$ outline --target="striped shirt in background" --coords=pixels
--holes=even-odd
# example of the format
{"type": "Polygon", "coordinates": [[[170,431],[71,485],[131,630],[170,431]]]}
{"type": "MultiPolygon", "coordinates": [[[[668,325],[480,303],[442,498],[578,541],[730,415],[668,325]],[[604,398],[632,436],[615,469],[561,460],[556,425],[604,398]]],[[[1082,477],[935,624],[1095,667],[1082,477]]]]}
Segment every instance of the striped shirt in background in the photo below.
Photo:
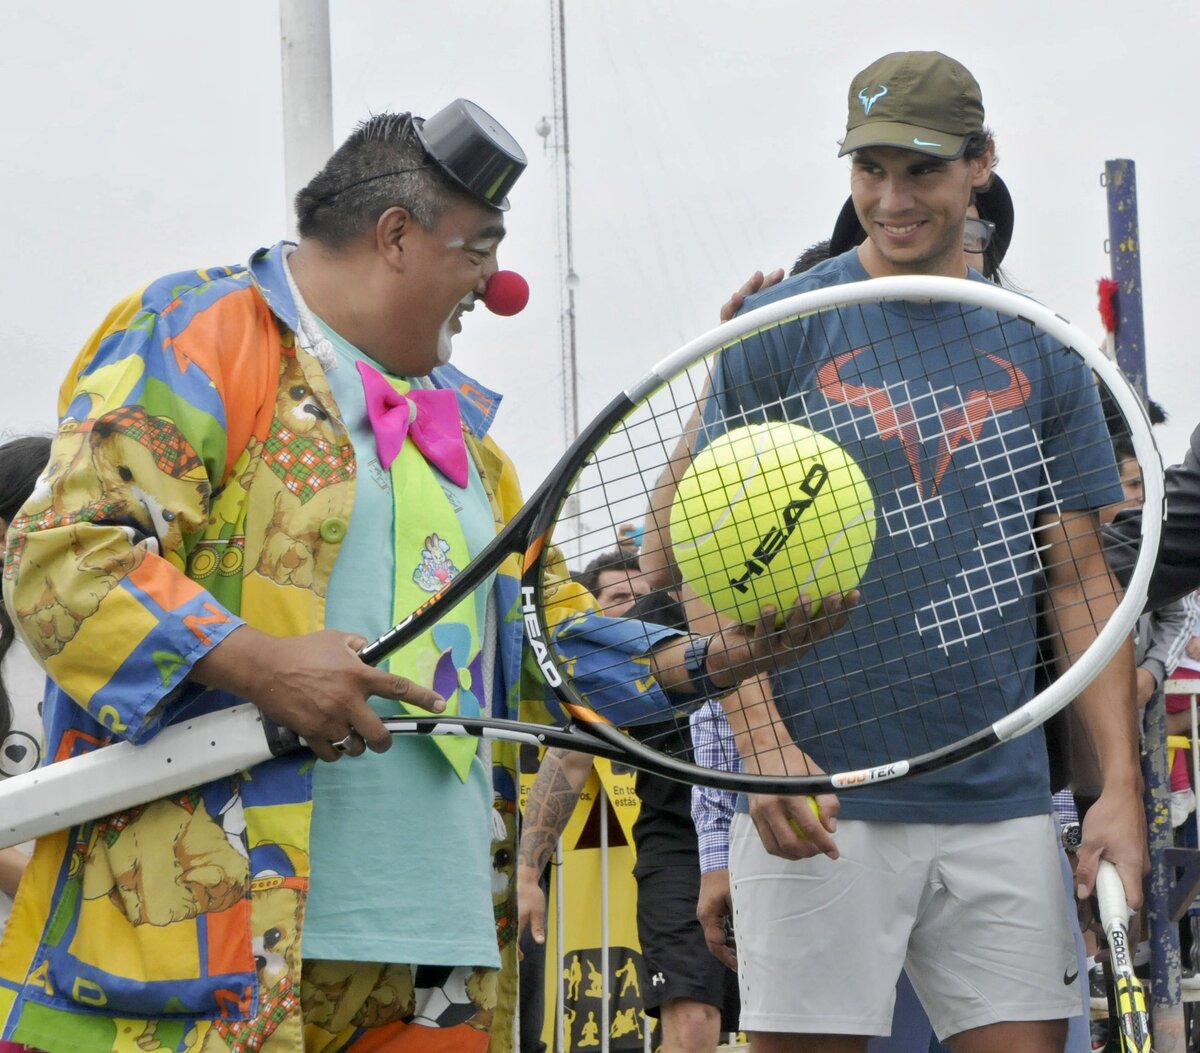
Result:
{"type": "MultiPolygon", "coordinates": [[[[698,786],[692,786],[692,815],[697,834],[701,873],[728,869],[729,829],[738,796],[733,792],[698,786]]],[[[700,766],[729,771],[741,771],[742,767],[735,745],[732,729],[719,702],[709,698],[690,718],[695,763],[700,766]]]]}

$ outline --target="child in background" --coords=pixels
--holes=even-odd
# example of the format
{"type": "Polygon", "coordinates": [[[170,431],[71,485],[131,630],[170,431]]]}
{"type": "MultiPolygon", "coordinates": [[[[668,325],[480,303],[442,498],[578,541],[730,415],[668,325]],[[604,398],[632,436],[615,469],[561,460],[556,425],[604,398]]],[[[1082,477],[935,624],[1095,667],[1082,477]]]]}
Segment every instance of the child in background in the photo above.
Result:
{"type": "MultiPolygon", "coordinates": [[[[1171,820],[1173,829],[1180,827],[1197,805],[1189,769],[1190,753],[1184,750],[1176,750],[1171,771],[1171,820]]],[[[1200,592],[1194,592],[1180,601],[1191,612],[1192,618],[1189,638],[1184,650],[1171,674],[1171,679],[1200,681],[1200,592]]],[[[1168,693],[1165,697],[1168,719],[1168,734],[1192,737],[1191,707],[1192,693],[1168,693]]],[[[1200,683],[1196,683],[1196,691],[1200,693],[1200,683]]]]}
{"type": "MultiPolygon", "coordinates": [[[[0,777],[7,777],[31,770],[40,764],[42,738],[38,700],[44,675],[22,646],[12,651],[15,635],[11,619],[0,599],[0,777]]],[[[31,494],[49,459],[50,439],[31,435],[0,444],[0,566],[3,562],[6,528],[31,494]]],[[[6,925],[16,890],[29,858],[24,845],[0,850],[0,935],[6,925]]],[[[0,1053],[35,1053],[21,1045],[0,1040],[0,1053]]]]}
{"type": "MultiPolygon", "coordinates": [[[[42,675],[22,647],[10,654],[15,637],[11,619],[0,600],[0,778],[31,771],[40,761],[42,740],[37,702],[42,675]],[[12,699],[6,684],[6,677],[12,680],[14,660],[23,662],[12,699]]],[[[49,458],[50,439],[30,436],[11,440],[0,446],[0,564],[5,551],[4,536],[9,523],[30,495],[49,458]]],[[[27,857],[19,848],[0,849],[0,933],[6,922],[27,857]]]]}

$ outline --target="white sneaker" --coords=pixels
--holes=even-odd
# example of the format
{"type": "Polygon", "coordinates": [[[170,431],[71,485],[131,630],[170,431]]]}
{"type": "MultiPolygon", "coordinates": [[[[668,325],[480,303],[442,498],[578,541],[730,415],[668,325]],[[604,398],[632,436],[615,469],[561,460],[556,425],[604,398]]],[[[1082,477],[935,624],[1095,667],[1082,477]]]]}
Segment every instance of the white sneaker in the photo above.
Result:
{"type": "Polygon", "coordinates": [[[1088,973],[1089,1004],[1091,1010],[1107,1014],[1109,1007],[1104,975],[1103,967],[1098,964],[1089,968],[1088,973]]]}
{"type": "Polygon", "coordinates": [[[1171,825],[1173,829],[1183,824],[1196,807],[1196,795],[1191,787],[1185,790],[1173,791],[1170,795],[1170,815],[1171,825]]]}

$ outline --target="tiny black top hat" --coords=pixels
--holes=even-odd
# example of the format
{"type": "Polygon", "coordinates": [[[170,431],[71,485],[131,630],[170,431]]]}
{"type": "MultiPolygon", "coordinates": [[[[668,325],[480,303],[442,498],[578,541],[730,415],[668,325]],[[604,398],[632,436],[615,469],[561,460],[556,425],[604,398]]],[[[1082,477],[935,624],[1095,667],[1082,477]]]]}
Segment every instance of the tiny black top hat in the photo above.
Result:
{"type": "Polygon", "coordinates": [[[471,101],[459,98],[417,126],[417,134],[429,157],[456,183],[479,201],[502,212],[509,209],[507,195],[527,164],[526,156],[513,137],[495,119],[471,101]]]}

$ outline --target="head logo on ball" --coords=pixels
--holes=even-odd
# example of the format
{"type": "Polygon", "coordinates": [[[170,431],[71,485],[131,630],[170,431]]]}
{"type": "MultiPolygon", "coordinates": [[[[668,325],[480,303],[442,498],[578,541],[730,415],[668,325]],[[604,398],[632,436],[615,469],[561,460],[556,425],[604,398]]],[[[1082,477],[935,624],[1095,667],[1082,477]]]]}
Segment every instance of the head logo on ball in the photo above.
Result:
{"type": "Polygon", "coordinates": [[[873,552],[875,533],[874,496],[858,464],[837,443],[805,427],[789,423],[772,423],[735,428],[716,439],[697,455],[679,483],[671,511],[670,528],[675,559],[684,580],[720,614],[747,625],[758,620],[762,607],[773,604],[783,616],[806,594],[816,606],[824,595],[855,589],[865,573],[873,552]]]}

